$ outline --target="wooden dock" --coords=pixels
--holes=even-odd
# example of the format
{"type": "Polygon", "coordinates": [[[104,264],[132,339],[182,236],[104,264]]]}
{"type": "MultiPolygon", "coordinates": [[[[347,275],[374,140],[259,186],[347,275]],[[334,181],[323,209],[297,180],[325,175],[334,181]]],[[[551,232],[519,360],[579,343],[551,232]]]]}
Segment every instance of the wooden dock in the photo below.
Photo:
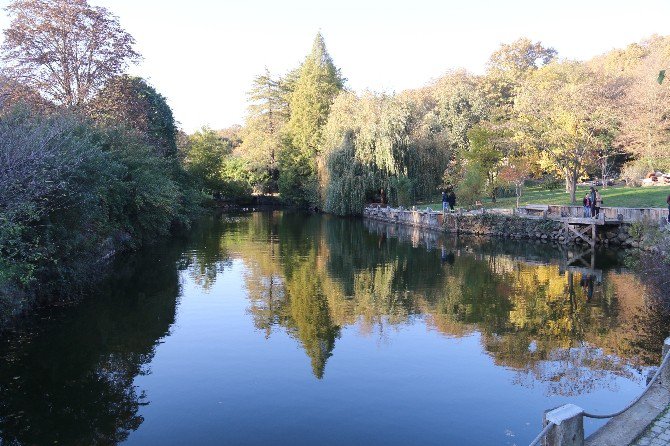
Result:
{"type": "Polygon", "coordinates": [[[567,236],[566,237],[566,242],[568,243],[578,238],[589,244],[591,248],[595,247],[597,239],[598,226],[619,226],[622,222],[618,219],[606,219],[604,214],[600,214],[600,216],[596,218],[581,217],[570,217],[552,218],[555,220],[564,222],[567,236]]]}

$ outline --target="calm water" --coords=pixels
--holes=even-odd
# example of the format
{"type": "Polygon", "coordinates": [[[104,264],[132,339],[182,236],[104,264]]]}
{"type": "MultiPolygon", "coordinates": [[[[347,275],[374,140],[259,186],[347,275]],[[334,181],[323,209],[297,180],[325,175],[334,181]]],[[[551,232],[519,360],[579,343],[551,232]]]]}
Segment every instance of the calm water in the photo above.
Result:
{"type": "MultiPolygon", "coordinates": [[[[636,277],[605,254],[598,256],[595,271],[566,267],[566,253],[545,245],[522,242],[498,243],[444,237],[374,223],[277,212],[207,218],[189,237],[118,260],[113,273],[94,296],[77,305],[43,314],[0,342],[0,445],[82,445],[123,443],[133,445],[342,445],[365,444],[394,445],[525,445],[539,432],[543,411],[569,401],[598,413],[619,409],[642,390],[649,364],[655,364],[664,333],[661,320],[636,277]]],[[[598,426],[587,422],[587,432],[598,426]]]]}

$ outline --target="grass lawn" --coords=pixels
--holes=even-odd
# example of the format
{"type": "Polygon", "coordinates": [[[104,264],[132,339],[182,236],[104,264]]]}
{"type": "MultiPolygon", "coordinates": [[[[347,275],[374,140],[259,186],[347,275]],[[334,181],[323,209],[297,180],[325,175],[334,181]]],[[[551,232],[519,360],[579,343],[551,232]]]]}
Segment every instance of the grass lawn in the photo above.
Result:
{"type": "MultiPolygon", "coordinates": [[[[604,207],[663,208],[667,207],[666,199],[670,193],[670,186],[631,187],[619,186],[615,187],[611,186],[606,188],[598,187],[602,197],[604,207]]],[[[524,189],[519,205],[530,204],[570,205],[570,196],[561,188],[554,190],[548,190],[537,187],[529,187],[524,189]]],[[[513,208],[516,204],[516,197],[497,198],[496,203],[492,203],[490,199],[483,199],[482,201],[485,207],[506,208],[513,208]]],[[[418,204],[417,207],[424,208],[428,206],[435,210],[442,210],[442,205],[439,198],[429,204],[418,204]]],[[[582,199],[590,187],[578,187],[577,196],[578,206],[582,203],[582,199]]],[[[457,196],[457,207],[459,206],[457,196]]]]}

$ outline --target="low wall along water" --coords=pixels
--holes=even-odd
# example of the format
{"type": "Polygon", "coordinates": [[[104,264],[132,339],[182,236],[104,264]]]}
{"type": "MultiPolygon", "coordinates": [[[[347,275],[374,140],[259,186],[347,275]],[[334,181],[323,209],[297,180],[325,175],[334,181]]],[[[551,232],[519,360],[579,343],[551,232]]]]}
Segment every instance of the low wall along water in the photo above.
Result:
{"type": "MultiPolygon", "coordinates": [[[[595,224],[596,220],[583,219],[583,208],[579,206],[545,206],[532,209],[483,209],[474,211],[443,213],[428,209],[422,210],[372,206],[367,206],[364,211],[364,218],[446,232],[492,236],[516,239],[533,239],[564,244],[577,244],[588,243],[583,239],[575,236],[567,227],[567,222],[573,219],[582,219],[581,225],[595,224]]],[[[643,235],[632,226],[639,222],[664,224],[667,220],[668,210],[661,209],[602,208],[596,231],[595,244],[636,248],[643,244],[643,235]]]]}

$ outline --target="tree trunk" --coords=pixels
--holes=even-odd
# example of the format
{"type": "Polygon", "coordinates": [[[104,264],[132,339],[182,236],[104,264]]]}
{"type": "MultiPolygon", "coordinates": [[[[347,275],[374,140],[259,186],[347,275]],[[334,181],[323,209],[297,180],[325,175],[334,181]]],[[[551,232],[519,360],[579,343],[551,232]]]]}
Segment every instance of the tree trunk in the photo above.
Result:
{"type": "Polygon", "coordinates": [[[576,182],[577,184],[576,174],[572,174],[570,180],[570,192],[571,204],[574,205],[576,204],[576,182]]]}
{"type": "Polygon", "coordinates": [[[519,208],[519,205],[521,193],[521,186],[518,184],[516,184],[516,207],[519,208]]]}

